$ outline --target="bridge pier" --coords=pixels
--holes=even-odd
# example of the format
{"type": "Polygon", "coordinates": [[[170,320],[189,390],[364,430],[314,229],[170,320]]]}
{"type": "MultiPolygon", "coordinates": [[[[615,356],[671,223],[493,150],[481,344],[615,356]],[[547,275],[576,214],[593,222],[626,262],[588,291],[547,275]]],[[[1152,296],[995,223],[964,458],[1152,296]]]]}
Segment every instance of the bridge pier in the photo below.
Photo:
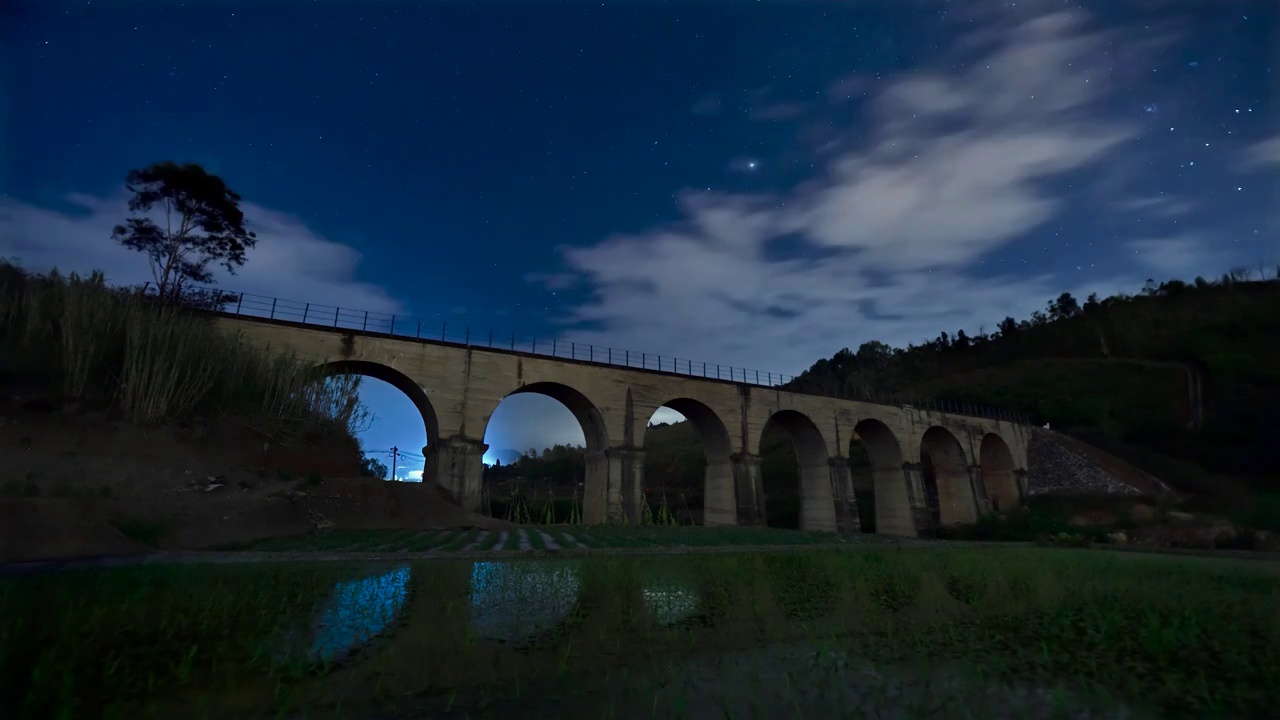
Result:
{"type": "Polygon", "coordinates": [[[483,457],[488,448],[483,442],[458,436],[437,441],[423,448],[424,459],[423,482],[434,482],[451,493],[456,501],[467,510],[481,511],[482,498],[481,489],[483,470],[483,457]]]}
{"type": "MultiPolygon", "coordinates": [[[[916,537],[920,528],[915,510],[917,503],[923,503],[923,489],[911,483],[921,483],[921,477],[913,478],[909,469],[901,464],[881,467],[873,467],[870,471],[870,476],[857,490],[871,495],[874,514],[876,533],[898,537],[916,537]]],[[[927,520],[927,505],[923,509],[927,520]]]]}
{"type": "Polygon", "coordinates": [[[725,454],[720,457],[708,457],[705,474],[703,517],[703,525],[708,527],[717,526],[734,526],[739,524],[739,517],[737,500],[738,494],[735,490],[735,462],[732,456],[725,454]]]}
{"type": "Polygon", "coordinates": [[[641,520],[644,451],[638,448],[618,447],[590,452],[586,455],[586,475],[584,485],[584,498],[583,521],[585,525],[612,524],[638,524],[641,520]]]}
{"type": "Polygon", "coordinates": [[[973,498],[973,520],[976,524],[978,519],[992,511],[994,503],[998,503],[999,492],[992,493],[991,489],[987,488],[987,475],[983,474],[982,465],[969,465],[969,490],[973,498]]]}
{"type": "Polygon", "coordinates": [[[835,506],[835,524],[836,532],[843,535],[857,533],[861,530],[856,498],[855,498],[849,458],[845,457],[833,457],[829,459],[832,496],[835,506]]]}
{"type": "Polygon", "coordinates": [[[822,457],[812,458],[803,453],[798,452],[800,481],[800,530],[807,532],[837,533],[836,506],[832,485],[832,468],[829,458],[822,457]]]}
{"type": "MultiPolygon", "coordinates": [[[[909,510],[908,519],[913,531],[912,536],[925,537],[932,537],[935,530],[924,486],[924,468],[923,463],[904,463],[902,470],[905,480],[907,503],[909,510]]],[[[878,507],[883,503],[877,502],[878,507]]]]}
{"type": "Polygon", "coordinates": [[[730,458],[733,486],[736,498],[737,524],[743,526],[766,526],[765,498],[761,472],[761,459],[758,455],[734,454],[730,458]]]}

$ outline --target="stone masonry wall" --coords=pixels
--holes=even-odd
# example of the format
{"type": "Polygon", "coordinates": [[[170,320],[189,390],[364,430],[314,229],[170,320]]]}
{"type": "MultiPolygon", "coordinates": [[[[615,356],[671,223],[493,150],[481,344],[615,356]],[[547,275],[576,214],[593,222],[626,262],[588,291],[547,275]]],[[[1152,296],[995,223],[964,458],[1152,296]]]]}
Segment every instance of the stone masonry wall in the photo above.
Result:
{"type": "Polygon", "coordinates": [[[1054,493],[1104,493],[1122,495],[1140,495],[1138,490],[1097,465],[1089,459],[1058,442],[1054,434],[1041,428],[1035,428],[1031,431],[1028,447],[1028,495],[1054,493]]]}

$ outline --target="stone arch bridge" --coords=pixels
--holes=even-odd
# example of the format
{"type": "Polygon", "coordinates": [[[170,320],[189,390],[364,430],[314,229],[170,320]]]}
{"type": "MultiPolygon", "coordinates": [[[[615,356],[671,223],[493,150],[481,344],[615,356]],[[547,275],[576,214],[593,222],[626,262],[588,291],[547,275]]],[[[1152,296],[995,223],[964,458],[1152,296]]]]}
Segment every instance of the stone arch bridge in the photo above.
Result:
{"type": "Polygon", "coordinates": [[[703,518],[706,525],[763,525],[764,501],[759,452],[765,424],[776,423],[792,438],[800,468],[801,528],[808,531],[855,532],[860,529],[855,497],[873,492],[877,532],[914,538],[939,524],[974,521],[982,512],[1015,508],[1026,495],[1028,427],[1008,421],[797,393],[771,387],[503,350],[241,316],[219,315],[215,322],[253,344],[293,353],[334,373],[353,372],[383,380],[403,391],[420,410],[428,437],[423,481],[436,481],[468,509],[480,508],[485,427],[501,400],[515,393],[540,393],[561,401],[581,423],[587,446],[584,523],[637,522],[642,509],[643,441],[649,418],[663,405],[683,414],[698,431],[707,457],[703,518]],[[870,460],[870,473],[851,473],[849,454],[854,439],[860,439],[870,460]]]}

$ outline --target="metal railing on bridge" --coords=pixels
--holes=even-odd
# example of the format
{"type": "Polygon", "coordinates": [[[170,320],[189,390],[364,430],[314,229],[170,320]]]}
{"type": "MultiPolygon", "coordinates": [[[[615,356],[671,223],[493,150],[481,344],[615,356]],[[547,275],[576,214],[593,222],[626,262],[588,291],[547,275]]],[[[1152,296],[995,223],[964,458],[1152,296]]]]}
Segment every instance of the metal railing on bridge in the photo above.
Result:
{"type": "Polygon", "coordinates": [[[1029,416],[1008,410],[959,401],[910,401],[897,394],[862,391],[842,385],[826,384],[803,377],[798,384],[782,388],[798,380],[796,376],[652,353],[576,342],[525,336],[439,321],[425,322],[420,318],[346,308],[259,295],[209,289],[220,296],[214,311],[223,315],[262,319],[453,345],[522,353],[597,364],[765,387],[774,387],[797,393],[917,408],[1024,424],[1031,423],[1029,416]]]}

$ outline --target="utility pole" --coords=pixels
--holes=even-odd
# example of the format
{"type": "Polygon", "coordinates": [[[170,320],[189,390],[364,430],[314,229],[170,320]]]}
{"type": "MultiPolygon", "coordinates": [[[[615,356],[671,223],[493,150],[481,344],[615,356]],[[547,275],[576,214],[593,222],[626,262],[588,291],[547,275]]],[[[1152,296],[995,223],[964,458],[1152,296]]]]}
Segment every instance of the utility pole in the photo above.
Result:
{"type": "Polygon", "coordinates": [[[397,464],[398,448],[396,445],[391,448],[392,460],[391,476],[390,479],[392,480],[396,480],[396,468],[397,464]]]}

